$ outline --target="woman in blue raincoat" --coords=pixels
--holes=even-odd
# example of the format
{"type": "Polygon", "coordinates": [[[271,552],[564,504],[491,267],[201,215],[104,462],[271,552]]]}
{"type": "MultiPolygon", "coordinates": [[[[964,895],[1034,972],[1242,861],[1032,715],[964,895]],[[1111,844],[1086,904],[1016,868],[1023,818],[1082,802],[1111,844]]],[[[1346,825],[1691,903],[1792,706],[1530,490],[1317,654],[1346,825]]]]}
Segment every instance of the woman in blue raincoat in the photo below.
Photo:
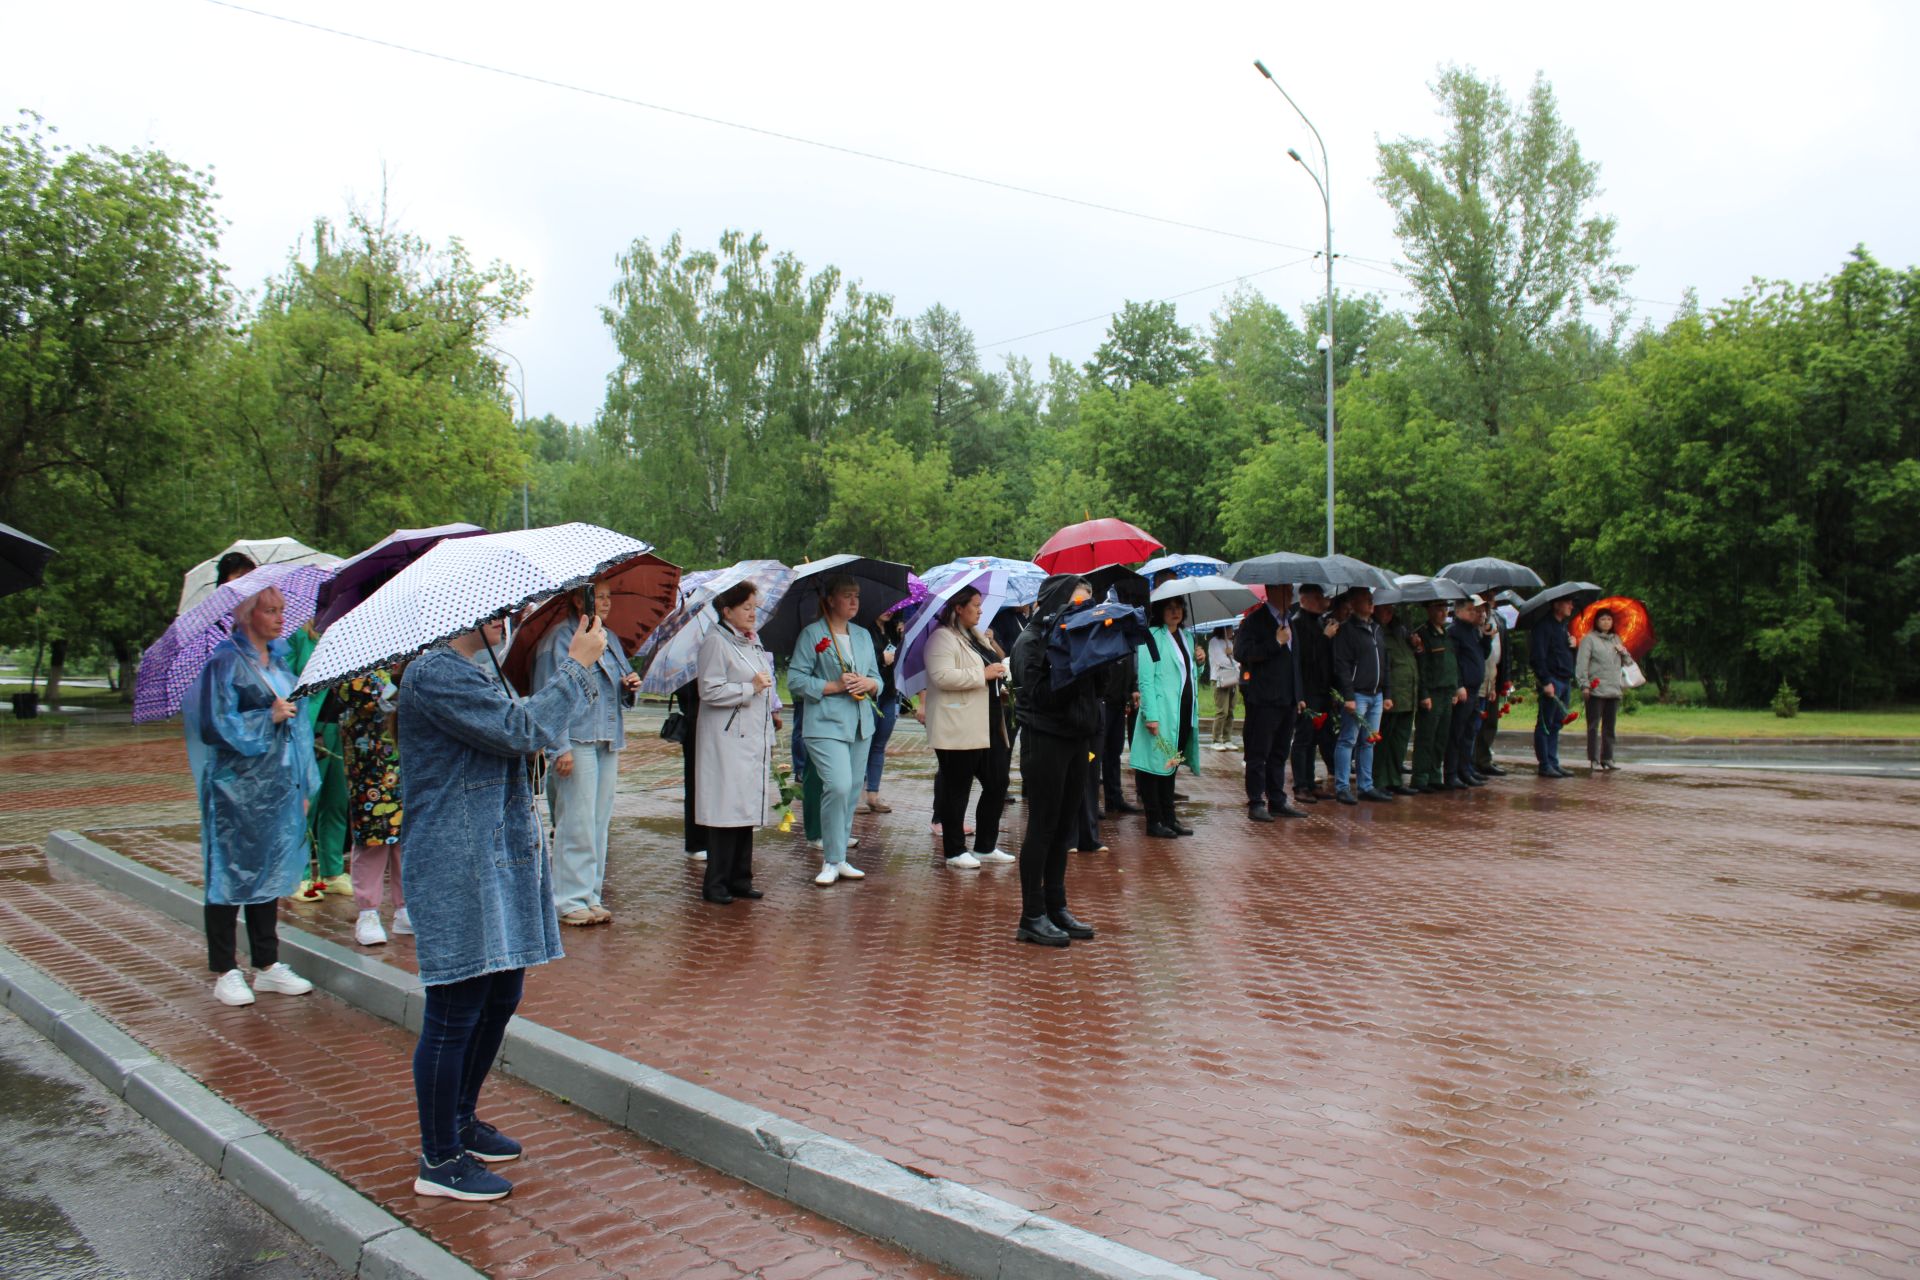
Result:
{"type": "Polygon", "coordinates": [[[223,1004],[251,1005],[258,991],[300,996],[313,988],[277,958],[277,900],[295,891],[309,860],[304,813],[318,782],[311,735],[298,704],[287,699],[296,682],[281,635],[285,603],[278,589],[269,588],[241,602],[233,611],[234,627],[203,668],[186,703],[188,736],[204,748],[197,761],[208,964],[219,977],[213,993],[223,1004]],[[237,961],[236,930],[243,906],[255,979],[250,989],[237,961]]]}

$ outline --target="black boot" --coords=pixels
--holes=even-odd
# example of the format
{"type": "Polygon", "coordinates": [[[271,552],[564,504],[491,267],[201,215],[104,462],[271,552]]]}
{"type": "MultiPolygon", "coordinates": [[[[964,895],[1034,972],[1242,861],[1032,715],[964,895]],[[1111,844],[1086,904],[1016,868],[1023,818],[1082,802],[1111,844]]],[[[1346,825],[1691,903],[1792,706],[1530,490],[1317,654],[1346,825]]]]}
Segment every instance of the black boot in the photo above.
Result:
{"type": "Polygon", "coordinates": [[[1023,917],[1016,933],[1016,940],[1052,947],[1064,947],[1070,944],[1070,936],[1045,915],[1030,917],[1023,917]]]}
{"type": "Polygon", "coordinates": [[[1065,906],[1050,910],[1047,918],[1060,930],[1074,940],[1090,940],[1096,936],[1093,927],[1077,920],[1065,906]]]}

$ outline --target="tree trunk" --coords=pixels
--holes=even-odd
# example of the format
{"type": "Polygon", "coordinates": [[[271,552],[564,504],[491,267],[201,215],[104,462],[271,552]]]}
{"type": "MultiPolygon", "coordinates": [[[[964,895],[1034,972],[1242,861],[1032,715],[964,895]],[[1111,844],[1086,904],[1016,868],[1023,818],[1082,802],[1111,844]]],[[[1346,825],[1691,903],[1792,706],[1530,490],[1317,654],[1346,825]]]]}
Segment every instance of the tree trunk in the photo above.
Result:
{"type": "Polygon", "coordinates": [[[64,637],[51,640],[48,670],[44,688],[43,700],[50,710],[57,711],[60,688],[64,673],[68,642],[64,637]]]}
{"type": "Polygon", "coordinates": [[[119,702],[131,705],[136,674],[135,664],[139,652],[123,639],[116,639],[112,646],[113,657],[118,671],[118,690],[120,695],[119,702]]]}

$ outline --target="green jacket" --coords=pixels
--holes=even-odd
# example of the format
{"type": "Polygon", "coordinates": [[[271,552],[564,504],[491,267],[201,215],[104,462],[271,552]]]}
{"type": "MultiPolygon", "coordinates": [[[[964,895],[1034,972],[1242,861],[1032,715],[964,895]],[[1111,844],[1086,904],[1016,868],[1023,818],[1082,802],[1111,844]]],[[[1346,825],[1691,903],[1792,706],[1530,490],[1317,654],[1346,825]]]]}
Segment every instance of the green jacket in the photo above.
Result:
{"type": "Polygon", "coordinates": [[[1132,767],[1143,772],[1164,776],[1172,774],[1182,762],[1196,775],[1200,773],[1200,753],[1198,723],[1201,682],[1197,662],[1191,663],[1194,683],[1193,708],[1184,736],[1180,726],[1182,667],[1175,646],[1184,646],[1189,659],[1192,654],[1192,637],[1185,631],[1172,635],[1158,625],[1150,632],[1161,657],[1156,663],[1143,643],[1136,651],[1136,672],[1140,703],[1136,717],[1131,756],[1132,767]],[[1188,742],[1184,756],[1174,754],[1183,735],[1188,742]],[[1148,721],[1160,725],[1158,736],[1146,729],[1148,721]],[[1175,751],[1164,750],[1161,740],[1174,747],[1175,751]]]}
{"type": "Polygon", "coordinates": [[[1437,707],[1443,702],[1450,703],[1459,687],[1458,665],[1445,629],[1423,623],[1414,633],[1417,651],[1418,683],[1417,694],[1420,699],[1433,698],[1437,707]]]}
{"type": "Polygon", "coordinates": [[[1397,620],[1391,628],[1382,628],[1388,663],[1386,697],[1393,702],[1396,713],[1417,710],[1419,676],[1416,656],[1410,642],[1410,634],[1402,623],[1397,620]]]}

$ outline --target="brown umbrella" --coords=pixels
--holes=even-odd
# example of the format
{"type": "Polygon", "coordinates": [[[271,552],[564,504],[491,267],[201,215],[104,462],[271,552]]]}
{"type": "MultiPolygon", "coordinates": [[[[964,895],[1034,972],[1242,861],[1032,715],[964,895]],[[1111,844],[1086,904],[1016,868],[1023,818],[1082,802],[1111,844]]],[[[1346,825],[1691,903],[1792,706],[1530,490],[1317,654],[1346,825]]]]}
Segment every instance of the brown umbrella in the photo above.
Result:
{"type": "MultiPolygon", "coordinates": [[[[624,562],[595,581],[612,589],[612,601],[604,620],[610,635],[618,637],[626,654],[632,655],[646,638],[677,605],[681,569],[651,554],[643,554],[624,562]]],[[[506,678],[522,695],[532,694],[532,675],[537,648],[551,629],[572,616],[568,602],[579,598],[577,592],[566,592],[552,598],[529,613],[517,627],[502,669],[506,678]]]]}

